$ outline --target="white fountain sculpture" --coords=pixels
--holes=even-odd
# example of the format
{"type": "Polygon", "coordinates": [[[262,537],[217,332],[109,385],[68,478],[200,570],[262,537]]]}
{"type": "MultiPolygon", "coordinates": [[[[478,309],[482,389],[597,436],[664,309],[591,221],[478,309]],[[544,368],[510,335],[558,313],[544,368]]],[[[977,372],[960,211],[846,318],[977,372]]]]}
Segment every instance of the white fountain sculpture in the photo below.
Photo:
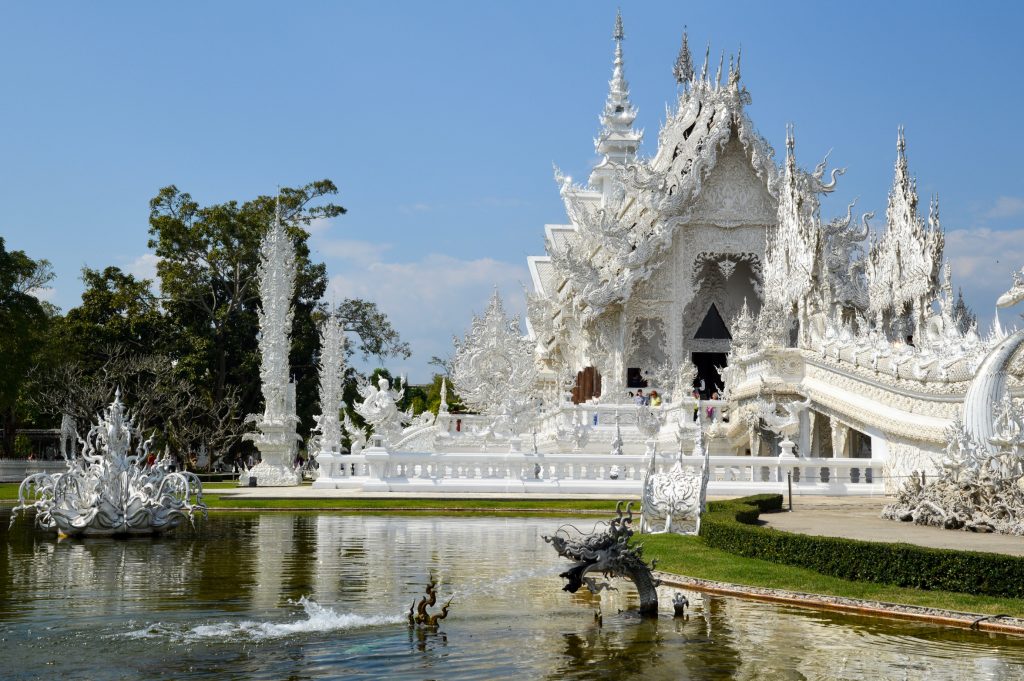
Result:
{"type": "Polygon", "coordinates": [[[259,275],[260,306],[259,310],[261,367],[261,387],[265,403],[264,414],[250,414],[246,420],[257,424],[258,433],[248,433],[244,438],[254,442],[261,455],[261,462],[240,475],[239,485],[278,486],[295,486],[302,481],[293,464],[299,439],[296,429],[295,385],[290,381],[289,368],[290,334],[293,320],[292,297],[294,292],[296,271],[294,246],[283,225],[278,204],[275,220],[261,244],[259,275]]]}
{"type": "Polygon", "coordinates": [[[344,404],[342,399],[344,383],[345,363],[345,337],[341,322],[335,314],[331,314],[322,324],[320,330],[321,352],[319,372],[319,397],[321,414],[314,417],[316,424],[313,430],[315,434],[315,450],[320,475],[332,478],[340,461],[342,429],[340,414],[344,404]]]}
{"type": "Polygon", "coordinates": [[[510,447],[515,451],[519,446],[519,435],[527,429],[528,423],[536,413],[536,403],[533,392],[536,370],[534,355],[535,343],[520,334],[518,317],[509,318],[505,312],[500,296],[495,289],[483,318],[474,316],[470,330],[463,340],[455,339],[455,353],[452,366],[452,382],[463,403],[471,409],[493,417],[510,433],[510,447]]]}
{"type": "Polygon", "coordinates": [[[19,504],[12,515],[12,523],[20,511],[35,510],[35,522],[41,529],[54,530],[65,536],[114,536],[152,534],[172,530],[187,518],[191,523],[197,511],[207,512],[202,500],[202,484],[192,472],[171,472],[171,461],[165,458],[147,464],[152,440],[143,440],[141,430],[135,426],[121,401],[119,389],[110,407],[104,410],[83,441],[81,454],[68,457],[66,472],[55,474],[39,473],[26,477],[19,489],[19,504]]]}
{"type": "Polygon", "coordinates": [[[682,447],[676,461],[667,473],[656,473],[656,453],[651,450],[648,469],[644,479],[642,491],[642,504],[641,531],[653,534],[658,533],[699,534],[701,516],[705,512],[707,487],[710,472],[709,457],[709,448],[699,429],[694,443],[694,454],[703,453],[704,459],[699,469],[695,466],[683,464],[682,447]]]}

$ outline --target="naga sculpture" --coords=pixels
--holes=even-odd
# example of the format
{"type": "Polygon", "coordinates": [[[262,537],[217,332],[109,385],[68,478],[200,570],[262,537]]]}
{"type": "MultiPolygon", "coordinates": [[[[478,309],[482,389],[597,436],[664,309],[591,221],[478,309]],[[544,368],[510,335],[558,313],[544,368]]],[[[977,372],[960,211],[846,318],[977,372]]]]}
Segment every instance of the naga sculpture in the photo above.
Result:
{"type": "Polygon", "coordinates": [[[10,518],[13,523],[19,511],[36,510],[35,522],[41,529],[54,530],[64,536],[117,536],[151,534],[172,530],[186,518],[192,521],[196,511],[207,512],[202,500],[202,484],[195,474],[188,472],[172,472],[167,458],[147,464],[152,440],[143,440],[141,430],[134,425],[120,398],[119,389],[112,404],[100,416],[81,443],[83,448],[79,456],[69,457],[66,471],[58,474],[39,473],[26,477],[19,489],[19,502],[10,518]]]}
{"type": "Polygon", "coordinates": [[[570,593],[576,593],[581,587],[587,586],[593,593],[600,589],[587,577],[588,573],[601,573],[606,577],[623,577],[631,580],[637,588],[640,600],[640,613],[646,616],[656,616],[658,611],[658,598],[656,589],[660,582],[653,577],[654,560],[649,567],[642,558],[642,544],[630,545],[629,541],[634,533],[633,524],[632,502],[627,503],[623,512],[623,501],[616,504],[616,518],[612,519],[602,531],[595,531],[585,535],[571,525],[562,525],[553,536],[543,536],[544,540],[552,545],[559,555],[575,562],[571,568],[559,575],[568,581],[562,589],[570,593]]]}
{"type": "Polygon", "coordinates": [[[408,612],[408,620],[411,627],[419,625],[432,628],[436,628],[441,620],[446,619],[453,597],[449,598],[439,612],[429,613],[427,608],[435,606],[437,595],[435,581],[430,581],[427,586],[425,592],[427,596],[421,597],[418,603],[414,600],[408,612]]]}

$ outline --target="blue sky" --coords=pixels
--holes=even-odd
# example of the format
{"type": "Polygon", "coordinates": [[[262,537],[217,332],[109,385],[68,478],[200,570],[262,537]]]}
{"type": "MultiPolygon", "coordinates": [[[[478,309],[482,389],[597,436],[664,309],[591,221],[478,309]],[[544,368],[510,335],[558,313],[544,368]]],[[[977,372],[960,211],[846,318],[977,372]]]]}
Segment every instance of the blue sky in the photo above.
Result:
{"type": "MultiPolygon", "coordinates": [[[[204,203],[246,198],[327,176],[337,182],[349,214],[316,227],[312,245],[332,275],[332,296],[358,295],[378,301],[413,347],[412,359],[391,364],[415,381],[428,379],[430,355],[449,353],[452,333],[461,334],[497,283],[513,309],[521,310],[526,256],[542,252],[543,224],[565,221],[550,165],[583,179],[595,160],[592,143],[610,75],[615,2],[461,3],[58,3],[5,3],[0,12],[0,231],[9,246],[52,261],[58,276],[48,297],[65,310],[79,303],[81,268],[117,265],[140,274],[153,272],[147,249],[148,199],[172,182],[204,203]]],[[[938,191],[954,278],[987,324],[995,295],[1008,286],[1010,272],[1024,263],[1024,144],[1019,128],[1024,47],[1017,34],[1024,12],[1011,3],[624,3],[626,74],[647,135],[642,151],[652,155],[665,105],[676,96],[671,70],[684,24],[696,53],[710,40],[713,56],[743,47],[743,78],[754,99],[749,112],[760,132],[781,152],[786,122],[795,123],[798,161],[810,168],[826,153],[849,170],[824,208],[825,218],[844,212],[846,202],[859,195],[859,210],[875,210],[880,227],[894,162],[896,126],[906,124],[907,154],[923,200],[938,191]]]]}

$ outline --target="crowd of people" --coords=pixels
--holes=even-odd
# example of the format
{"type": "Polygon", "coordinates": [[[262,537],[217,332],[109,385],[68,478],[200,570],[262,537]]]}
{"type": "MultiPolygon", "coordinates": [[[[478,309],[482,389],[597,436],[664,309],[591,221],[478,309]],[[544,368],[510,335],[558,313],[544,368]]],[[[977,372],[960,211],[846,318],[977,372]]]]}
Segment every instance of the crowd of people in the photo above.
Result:
{"type": "MultiPolygon", "coordinates": [[[[638,406],[660,407],[664,403],[657,390],[651,390],[645,395],[642,388],[628,392],[628,397],[638,406]]],[[[717,391],[712,391],[709,396],[703,393],[704,380],[701,380],[699,385],[694,387],[691,396],[697,403],[694,407],[693,420],[697,421],[700,415],[700,401],[705,400],[717,401],[721,398],[717,391]]],[[[716,407],[713,403],[704,406],[707,420],[714,420],[716,413],[716,407]]]]}

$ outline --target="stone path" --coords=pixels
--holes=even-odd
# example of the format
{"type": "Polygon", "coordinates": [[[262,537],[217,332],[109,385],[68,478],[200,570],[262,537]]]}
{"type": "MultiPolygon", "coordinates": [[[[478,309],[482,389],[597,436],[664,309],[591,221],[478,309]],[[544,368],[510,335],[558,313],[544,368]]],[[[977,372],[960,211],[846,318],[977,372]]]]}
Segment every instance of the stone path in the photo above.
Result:
{"type": "Polygon", "coordinates": [[[928,547],[999,553],[1024,556],[1024,537],[956,531],[880,519],[881,509],[889,501],[882,497],[840,497],[822,498],[794,497],[793,510],[760,515],[767,526],[784,531],[811,535],[841,537],[875,542],[908,543],[928,547]]]}

